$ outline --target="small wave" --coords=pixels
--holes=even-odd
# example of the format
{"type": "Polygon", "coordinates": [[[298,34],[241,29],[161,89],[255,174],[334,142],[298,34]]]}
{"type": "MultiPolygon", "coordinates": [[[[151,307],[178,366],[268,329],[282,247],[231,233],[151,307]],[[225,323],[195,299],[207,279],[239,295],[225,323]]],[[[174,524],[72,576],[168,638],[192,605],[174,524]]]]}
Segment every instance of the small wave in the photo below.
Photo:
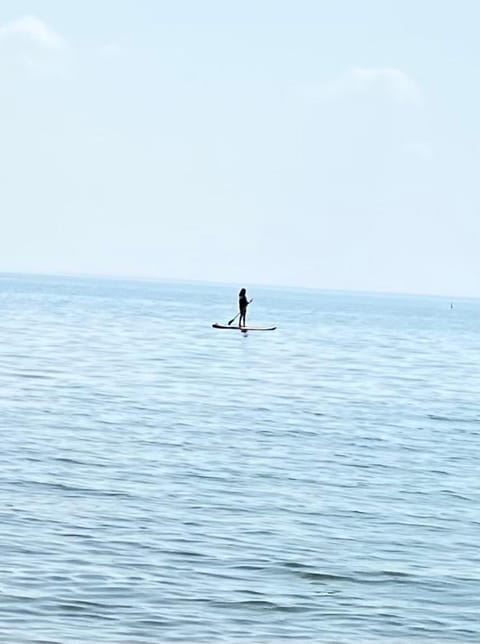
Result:
{"type": "Polygon", "coordinates": [[[265,570],[265,566],[260,564],[239,564],[231,567],[233,568],[232,569],[240,571],[260,571],[265,570]]]}
{"type": "Polygon", "coordinates": [[[352,581],[351,576],[328,572],[324,572],[313,570],[311,566],[298,562],[286,562],[282,565],[289,569],[299,576],[306,579],[314,581],[333,581],[337,580],[342,581],[352,581]]]}
{"type": "Polygon", "coordinates": [[[31,372],[13,372],[9,374],[12,377],[27,379],[42,380],[48,380],[52,378],[51,374],[47,374],[31,372]]]}
{"type": "Polygon", "coordinates": [[[232,602],[224,602],[216,601],[211,603],[218,608],[230,608],[244,610],[242,609],[262,610],[291,613],[298,612],[304,612],[310,609],[300,605],[283,605],[275,602],[262,599],[260,600],[248,599],[250,600],[243,600],[232,602]]]}
{"type": "Polygon", "coordinates": [[[352,577],[343,575],[324,573],[318,572],[314,572],[302,571],[304,572],[299,572],[299,576],[312,581],[324,582],[333,581],[347,581],[351,582],[356,580],[352,577]]]}
{"type": "Polygon", "coordinates": [[[440,493],[448,495],[456,499],[463,501],[471,502],[472,498],[449,489],[442,489],[438,491],[440,492],[440,493]]]}
{"type": "Polygon", "coordinates": [[[412,578],[412,574],[401,571],[386,570],[372,571],[353,571],[351,575],[316,571],[311,569],[307,566],[291,564],[287,566],[295,572],[300,577],[313,582],[325,583],[330,582],[345,582],[361,584],[372,584],[390,582],[403,582],[412,578]]]}
{"type": "Polygon", "coordinates": [[[440,415],[432,414],[428,414],[429,419],[441,422],[464,423],[476,423],[480,422],[480,418],[478,417],[467,418],[463,417],[452,417],[440,415]]]}
{"type": "Polygon", "coordinates": [[[167,620],[159,618],[147,618],[134,621],[137,628],[146,627],[151,627],[156,628],[170,626],[171,622],[167,620]]]}
{"type": "Polygon", "coordinates": [[[106,604],[102,603],[84,600],[76,600],[78,601],[64,602],[59,602],[56,606],[59,610],[67,612],[90,612],[93,610],[104,610],[108,607],[106,604]]]}
{"type": "Polygon", "coordinates": [[[412,583],[413,575],[400,571],[395,571],[383,570],[381,571],[366,571],[356,572],[352,580],[355,583],[368,585],[371,584],[377,584],[394,583],[398,584],[407,583],[412,583]]]}
{"type": "Polygon", "coordinates": [[[71,458],[65,457],[57,457],[53,459],[56,462],[63,463],[77,465],[90,465],[90,463],[89,463],[71,458]]]}
{"type": "Polygon", "coordinates": [[[162,554],[181,557],[192,558],[201,558],[207,556],[203,553],[198,552],[189,550],[179,550],[167,549],[163,549],[162,554]]]}
{"type": "Polygon", "coordinates": [[[395,571],[385,570],[377,573],[365,573],[371,578],[378,578],[382,580],[386,579],[402,581],[410,581],[416,576],[402,571],[395,571]]]}
{"type": "Polygon", "coordinates": [[[111,490],[103,490],[72,485],[64,483],[54,483],[46,481],[22,480],[14,480],[10,481],[6,481],[2,484],[7,487],[40,489],[42,488],[61,491],[74,495],[89,495],[99,497],[104,497],[127,498],[129,499],[135,496],[129,493],[111,490]]]}

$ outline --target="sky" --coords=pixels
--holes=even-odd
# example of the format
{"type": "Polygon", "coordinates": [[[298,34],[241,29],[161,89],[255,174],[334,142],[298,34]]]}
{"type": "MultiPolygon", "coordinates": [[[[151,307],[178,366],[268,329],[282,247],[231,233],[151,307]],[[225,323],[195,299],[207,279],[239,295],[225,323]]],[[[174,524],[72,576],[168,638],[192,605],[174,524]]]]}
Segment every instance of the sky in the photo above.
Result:
{"type": "Polygon", "coordinates": [[[0,0],[0,272],[89,274],[225,282],[246,286],[265,284],[349,290],[480,296],[480,85],[477,80],[480,66],[480,4],[475,0],[326,0],[201,0],[81,0],[0,0]]]}

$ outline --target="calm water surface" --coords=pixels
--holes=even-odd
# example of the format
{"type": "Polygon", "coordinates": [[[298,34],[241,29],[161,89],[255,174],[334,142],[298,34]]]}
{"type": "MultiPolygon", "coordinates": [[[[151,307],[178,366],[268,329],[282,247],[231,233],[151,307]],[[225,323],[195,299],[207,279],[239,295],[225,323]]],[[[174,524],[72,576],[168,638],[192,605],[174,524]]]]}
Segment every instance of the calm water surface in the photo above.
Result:
{"type": "Polygon", "coordinates": [[[0,642],[20,644],[34,642],[78,643],[233,642],[480,642],[480,525],[478,467],[480,452],[480,301],[458,299],[452,312],[449,299],[338,294],[296,290],[252,288],[251,323],[277,323],[277,332],[249,334],[211,330],[211,322],[225,322],[237,312],[235,288],[111,280],[2,276],[0,280],[0,642]]]}

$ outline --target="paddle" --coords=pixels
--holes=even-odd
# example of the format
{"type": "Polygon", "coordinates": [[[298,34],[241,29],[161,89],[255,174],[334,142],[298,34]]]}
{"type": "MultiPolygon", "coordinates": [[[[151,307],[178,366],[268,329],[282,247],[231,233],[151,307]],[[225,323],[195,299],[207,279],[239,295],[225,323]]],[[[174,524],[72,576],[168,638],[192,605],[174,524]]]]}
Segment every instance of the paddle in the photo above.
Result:
{"type": "MultiPolygon", "coordinates": [[[[229,326],[239,317],[240,313],[240,312],[236,314],[234,318],[231,319],[228,323],[229,326]]],[[[248,303],[249,304],[253,301],[253,297],[248,303]]]]}
{"type": "Polygon", "coordinates": [[[240,314],[241,313],[237,313],[234,318],[231,319],[228,323],[229,326],[237,319],[240,314]]]}

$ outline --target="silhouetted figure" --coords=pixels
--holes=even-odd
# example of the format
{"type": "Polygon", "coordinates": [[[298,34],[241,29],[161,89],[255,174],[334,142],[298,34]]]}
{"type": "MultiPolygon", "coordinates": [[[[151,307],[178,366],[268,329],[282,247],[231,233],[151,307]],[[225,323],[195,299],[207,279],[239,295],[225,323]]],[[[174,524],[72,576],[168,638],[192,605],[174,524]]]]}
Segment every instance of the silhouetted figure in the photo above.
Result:
{"type": "Polygon", "coordinates": [[[242,288],[239,293],[239,308],[240,314],[239,323],[239,327],[246,326],[246,316],[247,308],[249,303],[247,299],[246,293],[246,289],[242,288]]]}

